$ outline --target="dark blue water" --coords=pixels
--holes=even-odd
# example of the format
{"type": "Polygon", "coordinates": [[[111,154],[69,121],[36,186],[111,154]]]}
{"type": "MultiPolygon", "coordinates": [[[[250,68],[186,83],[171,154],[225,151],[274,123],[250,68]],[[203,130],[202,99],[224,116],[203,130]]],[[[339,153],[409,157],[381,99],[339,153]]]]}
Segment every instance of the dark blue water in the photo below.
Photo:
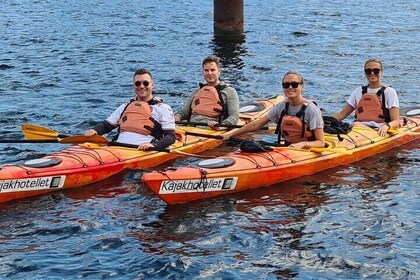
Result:
{"type": "MultiPolygon", "coordinates": [[[[167,207],[138,181],[142,172],[128,172],[92,186],[0,205],[0,279],[331,279],[418,279],[420,275],[419,223],[420,205],[419,192],[420,150],[417,142],[349,166],[340,167],[271,187],[174,207],[167,207]]],[[[144,66],[152,71],[157,87],[155,93],[176,109],[201,79],[201,60],[211,53],[222,57],[224,70],[222,77],[236,87],[243,102],[280,93],[280,79],[287,70],[299,70],[306,80],[305,96],[316,100],[328,115],[340,109],[353,88],[365,82],[362,70],[364,61],[371,56],[382,58],[385,67],[384,82],[392,85],[399,93],[402,108],[418,104],[420,49],[419,1],[400,1],[327,1],[309,0],[287,1],[245,1],[245,39],[237,44],[213,40],[213,1],[103,1],[35,1],[5,0],[0,2],[1,17],[0,26],[0,123],[2,138],[23,138],[20,125],[27,122],[51,127],[63,133],[80,133],[107,116],[121,103],[132,97],[131,77],[134,70],[144,66]]],[[[64,148],[57,144],[0,144],[0,164],[18,163],[64,148]]],[[[166,166],[192,163],[189,159],[170,162],[166,166]]]]}

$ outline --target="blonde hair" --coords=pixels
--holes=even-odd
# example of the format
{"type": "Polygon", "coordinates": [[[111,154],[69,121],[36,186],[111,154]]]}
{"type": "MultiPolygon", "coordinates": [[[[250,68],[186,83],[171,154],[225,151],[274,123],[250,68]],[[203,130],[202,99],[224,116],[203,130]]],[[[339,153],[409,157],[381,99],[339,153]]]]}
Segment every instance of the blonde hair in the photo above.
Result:
{"type": "Polygon", "coordinates": [[[283,76],[282,80],[282,84],[283,83],[286,76],[289,75],[297,75],[299,77],[301,85],[304,86],[304,79],[302,75],[298,72],[294,71],[289,71],[283,76]]]}
{"type": "Polygon", "coordinates": [[[382,73],[383,71],[383,66],[381,60],[380,60],[376,58],[370,58],[365,62],[364,67],[365,70],[367,64],[371,62],[375,62],[380,64],[380,68],[382,73]]]}

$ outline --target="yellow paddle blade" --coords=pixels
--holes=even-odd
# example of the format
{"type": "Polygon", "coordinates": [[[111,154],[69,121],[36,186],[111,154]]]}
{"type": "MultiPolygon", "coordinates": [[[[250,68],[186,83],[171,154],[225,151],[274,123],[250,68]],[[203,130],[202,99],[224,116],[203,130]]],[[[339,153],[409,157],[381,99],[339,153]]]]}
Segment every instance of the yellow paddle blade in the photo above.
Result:
{"type": "Polygon", "coordinates": [[[58,135],[59,135],[58,132],[57,132],[53,130],[42,126],[30,124],[24,124],[21,126],[24,135],[26,139],[33,140],[42,140],[57,139],[58,135]]]}
{"type": "Polygon", "coordinates": [[[81,135],[76,135],[74,136],[65,137],[59,141],[60,143],[77,144],[89,142],[93,143],[102,144],[108,144],[109,141],[104,137],[100,135],[87,136],[81,135]]]}

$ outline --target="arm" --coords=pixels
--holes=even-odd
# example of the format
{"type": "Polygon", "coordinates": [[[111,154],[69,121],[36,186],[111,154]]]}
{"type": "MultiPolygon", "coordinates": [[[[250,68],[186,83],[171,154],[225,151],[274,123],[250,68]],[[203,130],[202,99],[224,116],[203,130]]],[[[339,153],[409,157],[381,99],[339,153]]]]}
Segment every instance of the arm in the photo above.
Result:
{"type": "Polygon", "coordinates": [[[384,123],[378,130],[378,135],[385,137],[389,129],[398,129],[400,125],[399,120],[399,109],[398,107],[394,107],[389,110],[390,116],[391,121],[388,123],[384,123]]]}
{"type": "Polygon", "coordinates": [[[334,114],[333,117],[337,119],[339,121],[341,121],[349,116],[354,110],[354,108],[350,105],[347,102],[346,104],[341,111],[334,114]]]}
{"type": "Polygon", "coordinates": [[[184,120],[187,119],[190,113],[191,107],[191,103],[194,96],[197,92],[198,90],[199,89],[195,90],[191,96],[190,95],[184,104],[183,104],[182,108],[175,113],[175,120],[178,121],[184,120]]]}
{"type": "Polygon", "coordinates": [[[174,143],[175,143],[176,139],[175,130],[163,130],[163,134],[164,136],[160,139],[152,143],[155,148],[158,149],[163,149],[169,146],[174,143]]]}
{"type": "Polygon", "coordinates": [[[232,130],[228,132],[223,134],[223,140],[228,140],[233,137],[236,136],[246,133],[251,132],[257,130],[265,125],[270,122],[270,119],[269,119],[265,116],[245,125],[239,129],[232,130]]]}
{"type": "Polygon", "coordinates": [[[221,122],[223,124],[231,125],[235,125],[238,123],[239,115],[239,97],[236,90],[232,87],[228,86],[230,87],[227,87],[225,92],[226,96],[226,105],[228,112],[228,117],[221,122]]]}
{"type": "Polygon", "coordinates": [[[107,133],[111,131],[116,128],[116,127],[105,120],[100,122],[92,129],[87,130],[84,134],[85,136],[89,136],[98,135],[96,134],[102,135],[107,133]]]}
{"type": "Polygon", "coordinates": [[[317,128],[313,130],[315,139],[314,141],[304,141],[296,143],[291,144],[290,147],[299,148],[307,148],[318,147],[323,148],[325,147],[324,132],[322,128],[317,128]]]}
{"type": "MultiPolygon", "coordinates": [[[[175,128],[175,121],[172,109],[169,105],[163,103],[154,106],[153,112],[158,121],[162,128],[162,132],[163,136],[159,139],[145,145],[143,143],[143,148],[147,149],[153,147],[159,149],[163,149],[169,146],[174,143],[175,143],[176,139],[175,128]]],[[[142,149],[141,144],[139,149],[142,149]]]]}

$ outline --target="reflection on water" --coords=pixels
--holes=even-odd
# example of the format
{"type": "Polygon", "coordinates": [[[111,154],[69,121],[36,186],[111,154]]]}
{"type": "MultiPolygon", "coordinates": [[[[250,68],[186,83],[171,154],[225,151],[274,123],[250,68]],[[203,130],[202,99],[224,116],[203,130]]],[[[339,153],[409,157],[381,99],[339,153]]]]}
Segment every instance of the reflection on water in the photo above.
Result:
{"type": "MultiPolygon", "coordinates": [[[[420,149],[418,142],[345,167],[339,167],[274,186],[169,208],[140,183],[141,171],[128,172],[93,185],[0,205],[0,279],[76,279],[321,279],[419,279],[418,234],[420,149]]],[[[132,97],[131,76],[134,70],[141,67],[149,68],[154,74],[157,93],[177,109],[202,79],[200,61],[210,53],[221,57],[223,65],[222,79],[232,84],[240,95],[241,103],[269,97],[281,92],[279,80],[287,70],[301,71],[307,81],[305,89],[308,97],[317,101],[327,114],[335,112],[344,103],[352,88],[365,82],[362,69],[366,57],[379,56],[385,63],[384,80],[399,92],[402,107],[416,106],[418,102],[419,45],[414,40],[419,37],[417,1],[346,1],[245,1],[245,36],[230,42],[212,36],[212,1],[102,1],[97,5],[57,0],[53,1],[1,1],[2,21],[0,71],[0,120],[3,138],[22,139],[21,124],[27,122],[51,127],[64,134],[79,134],[106,117],[121,103],[132,97]]],[[[37,145],[9,144],[0,147],[1,164],[21,162],[63,149],[61,144],[37,145]]],[[[160,167],[193,163],[196,159],[183,158],[160,167]]]]}

